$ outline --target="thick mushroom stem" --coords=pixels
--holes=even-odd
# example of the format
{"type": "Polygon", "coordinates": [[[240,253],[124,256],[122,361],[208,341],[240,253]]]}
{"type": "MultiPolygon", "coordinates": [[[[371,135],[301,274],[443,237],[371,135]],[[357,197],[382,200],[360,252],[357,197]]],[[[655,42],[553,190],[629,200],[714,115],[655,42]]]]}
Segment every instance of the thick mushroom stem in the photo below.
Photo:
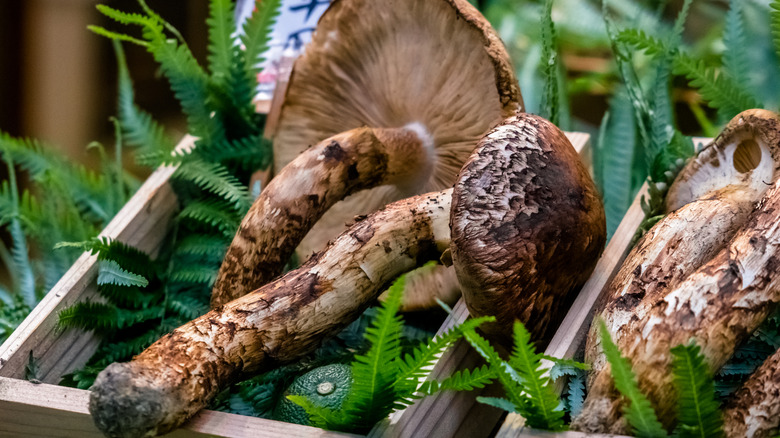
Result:
{"type": "MultiPolygon", "coordinates": [[[[678,285],[688,276],[723,249],[747,220],[755,204],[750,192],[737,187],[729,186],[683,207],[667,216],[649,231],[631,251],[599,303],[601,318],[605,321],[613,340],[619,345],[629,341],[627,337],[633,326],[644,318],[654,305],[663,299],[668,291],[678,285]]],[[[592,365],[591,378],[601,372],[605,372],[606,360],[601,348],[598,326],[594,324],[589,330],[585,353],[586,361],[592,365]]]]}
{"type": "MultiPolygon", "coordinates": [[[[776,182],[729,244],[664,296],[639,320],[633,323],[618,346],[631,361],[638,378],[640,388],[649,398],[664,425],[670,429],[674,422],[676,397],[672,382],[670,348],[693,340],[700,346],[712,371],[719,369],[736,349],[765,319],[780,301],[780,278],[775,274],[780,266],[780,230],[777,213],[780,209],[780,182],[776,182]]],[[[592,380],[582,413],[572,424],[573,429],[580,431],[625,434],[628,428],[622,417],[620,397],[616,394],[609,371],[603,369],[592,380]]]]}
{"type": "Polygon", "coordinates": [[[334,204],[354,192],[381,185],[414,186],[432,165],[432,140],[421,124],[411,124],[401,128],[387,129],[358,128],[329,138],[304,152],[282,169],[254,203],[242,222],[227,252],[212,292],[211,304],[214,308],[240,297],[277,277],[301,240],[317,220],[334,204]]]}
{"type": "Polygon", "coordinates": [[[223,388],[243,375],[263,371],[312,351],[327,337],[336,333],[356,318],[394,277],[438,256],[449,246],[449,217],[451,189],[399,201],[357,223],[331,243],[325,251],[313,257],[298,269],[173,331],[159,340],[129,363],[113,364],[100,373],[91,390],[90,411],[98,428],[109,437],[153,436],[173,430],[203,407],[223,388]]]}
{"type": "Polygon", "coordinates": [[[723,409],[724,431],[728,438],[760,438],[776,436],[780,425],[780,350],[768,358],[730,398],[723,409]]]}
{"type": "Polygon", "coordinates": [[[452,257],[467,305],[472,316],[495,315],[497,324],[484,328],[486,332],[511,345],[512,324],[517,319],[527,326],[536,342],[547,342],[573,300],[579,287],[585,282],[594,268],[606,240],[605,213],[595,185],[571,144],[559,129],[541,117],[519,113],[492,130],[478,143],[476,151],[466,163],[454,188],[451,215],[452,257]]]}

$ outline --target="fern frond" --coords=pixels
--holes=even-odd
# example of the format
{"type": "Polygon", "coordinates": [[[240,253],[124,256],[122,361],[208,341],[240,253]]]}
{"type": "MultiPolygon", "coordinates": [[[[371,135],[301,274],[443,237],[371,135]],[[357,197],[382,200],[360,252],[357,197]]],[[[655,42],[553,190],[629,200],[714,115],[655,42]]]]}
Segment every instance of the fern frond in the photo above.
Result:
{"type": "Polygon", "coordinates": [[[723,38],[723,43],[725,47],[722,58],[723,71],[736,82],[742,84],[749,84],[748,71],[749,62],[747,57],[745,33],[742,21],[742,2],[738,0],[731,0],[729,10],[726,16],[723,38]]]}
{"type": "Polygon", "coordinates": [[[234,33],[235,29],[235,22],[233,16],[233,2],[229,0],[209,0],[209,16],[206,22],[208,26],[208,60],[212,81],[219,86],[219,84],[224,84],[230,74],[233,64],[232,53],[236,50],[234,33]]]}
{"type": "Polygon", "coordinates": [[[561,403],[551,384],[550,379],[544,375],[541,360],[543,355],[536,352],[531,340],[530,332],[517,320],[513,329],[514,343],[513,349],[508,362],[517,372],[522,381],[521,385],[528,398],[528,414],[527,418],[529,425],[547,430],[562,430],[566,427],[563,421],[564,412],[559,407],[561,403]]]}
{"type": "Polygon", "coordinates": [[[684,26],[688,16],[692,0],[684,0],[683,4],[680,11],[677,16],[669,39],[669,45],[672,47],[676,47],[682,44],[682,35],[684,30],[684,26]]]}
{"type": "Polygon", "coordinates": [[[632,28],[620,30],[615,37],[615,41],[622,44],[626,44],[633,47],[638,50],[643,51],[649,56],[655,57],[667,54],[671,51],[670,47],[662,39],[648,35],[644,30],[632,28]]]}
{"type": "Polygon", "coordinates": [[[149,50],[160,65],[163,73],[168,79],[175,96],[187,118],[188,131],[206,143],[218,141],[224,138],[225,133],[221,121],[214,117],[211,110],[205,105],[209,100],[209,83],[207,75],[198,64],[188,47],[178,44],[173,40],[158,40],[149,46],[149,50]]]}
{"type": "Polygon", "coordinates": [[[251,203],[251,198],[246,187],[239,182],[225,167],[217,163],[212,163],[197,159],[192,159],[181,164],[176,170],[172,176],[173,179],[192,183],[202,189],[218,195],[223,199],[233,204],[233,208],[241,212],[247,212],[251,203]]]}
{"type": "Polygon", "coordinates": [[[398,361],[399,371],[395,384],[401,394],[405,395],[413,393],[422,380],[426,378],[437,358],[455,342],[463,336],[465,332],[474,330],[480,325],[486,322],[490,319],[483,317],[470,319],[448,330],[441,335],[436,337],[429,342],[422,342],[409,354],[404,355],[403,359],[398,361]]]}
{"type": "Polygon", "coordinates": [[[105,37],[110,39],[113,41],[122,41],[127,42],[138,45],[144,47],[148,47],[149,43],[143,40],[121,33],[113,31],[108,30],[103,27],[95,25],[88,25],[86,28],[97,35],[105,37]]]}
{"type": "Polygon", "coordinates": [[[144,287],[148,286],[149,282],[145,277],[125,270],[114,260],[100,260],[97,280],[97,284],[100,285],[110,284],[120,286],[129,286],[144,287]]]}
{"type": "Polygon", "coordinates": [[[684,438],[691,437],[699,437],[703,438],[723,436],[722,423],[718,404],[715,399],[715,392],[713,380],[708,367],[698,345],[693,343],[688,345],[679,345],[670,350],[674,358],[672,362],[674,380],[679,394],[679,412],[677,433],[684,438]]]}
{"type": "Polygon", "coordinates": [[[514,403],[507,399],[496,397],[489,397],[479,396],[476,398],[477,402],[491,406],[498,409],[512,413],[516,412],[516,409],[514,403]]]}
{"type": "Polygon", "coordinates": [[[220,200],[214,201],[197,201],[190,203],[178,214],[177,219],[181,221],[194,221],[212,228],[220,233],[227,239],[232,239],[240,223],[240,218],[233,208],[220,200]]]}
{"type": "Polygon", "coordinates": [[[279,14],[281,4],[281,0],[265,0],[256,5],[256,8],[244,25],[241,38],[244,48],[244,63],[245,80],[250,83],[255,83],[257,75],[260,70],[260,65],[264,60],[261,55],[267,51],[271,36],[271,32],[279,14]]]}
{"type": "Polygon", "coordinates": [[[610,337],[607,327],[603,320],[598,319],[599,331],[602,347],[607,360],[611,367],[611,372],[615,386],[628,403],[624,404],[623,412],[628,423],[634,430],[636,435],[640,437],[666,437],[667,433],[659,421],[649,401],[643,393],[639,390],[635,374],[631,368],[630,362],[622,355],[610,337]]]}
{"type": "Polygon", "coordinates": [[[396,397],[395,385],[399,372],[399,364],[395,359],[400,356],[400,340],[402,328],[402,320],[398,313],[401,303],[405,280],[402,277],[388,289],[387,299],[379,306],[376,317],[366,330],[365,337],[370,344],[369,350],[364,354],[357,354],[351,364],[353,380],[351,391],[344,403],[342,410],[349,417],[354,416],[359,425],[357,429],[370,428],[377,421],[386,416],[392,411],[396,397]]]}
{"type": "Polygon", "coordinates": [[[217,272],[219,268],[219,264],[205,265],[191,263],[184,266],[178,266],[174,271],[170,273],[169,281],[180,283],[194,283],[208,285],[212,285],[215,281],[217,276],[217,272]]]}
{"type": "Polygon", "coordinates": [[[98,11],[107,17],[121,24],[127,25],[150,26],[156,26],[156,22],[143,14],[123,12],[103,4],[96,5],[98,11]]]}
{"type": "Polygon", "coordinates": [[[226,238],[220,235],[192,235],[181,239],[176,246],[174,253],[174,257],[178,257],[189,256],[211,261],[219,262],[224,258],[229,242],[226,238]]]}
{"type": "Polygon", "coordinates": [[[11,161],[22,170],[28,172],[31,179],[39,182],[45,173],[53,168],[58,168],[65,165],[66,161],[55,149],[44,144],[38,140],[12,137],[6,133],[0,132],[0,151],[2,151],[3,159],[7,162],[11,161]]]}
{"type": "Polygon", "coordinates": [[[565,400],[567,408],[571,417],[575,417],[579,415],[582,410],[584,404],[586,391],[585,386],[585,378],[586,374],[582,372],[578,372],[575,376],[571,376],[568,381],[565,400]]]}
{"type": "Polygon", "coordinates": [[[770,22],[772,36],[772,40],[775,52],[778,57],[780,57],[780,0],[772,0],[769,5],[770,7],[770,22]]]}
{"type": "Polygon", "coordinates": [[[475,389],[484,387],[496,379],[497,373],[495,369],[487,365],[471,370],[468,369],[457,371],[447,378],[441,381],[425,381],[421,386],[417,392],[422,395],[430,395],[438,392],[447,390],[460,391],[471,391],[475,389]]]}
{"type": "Polygon", "coordinates": [[[25,305],[32,309],[38,302],[35,279],[31,263],[25,235],[18,219],[12,218],[10,222],[9,230],[12,241],[11,253],[14,264],[13,268],[16,274],[15,278],[18,280],[17,287],[17,291],[23,298],[25,305]]]}
{"type": "Polygon", "coordinates": [[[199,145],[197,151],[199,157],[208,162],[216,162],[221,163],[239,171],[250,172],[266,167],[270,164],[271,156],[271,142],[261,134],[257,134],[233,140],[220,142],[212,144],[207,144],[199,145]]]}
{"type": "Polygon", "coordinates": [[[718,74],[715,70],[705,65],[704,61],[697,61],[687,55],[681,53],[674,57],[674,73],[686,76],[691,86],[697,89],[710,107],[717,109],[720,119],[729,120],[743,110],[753,108],[761,108],[762,104],[755,99],[745,85],[738,83],[723,73],[718,74]]]}
{"type": "Polygon", "coordinates": [[[174,298],[169,299],[166,304],[168,309],[174,312],[182,318],[186,320],[192,320],[206,313],[209,309],[208,303],[201,300],[183,295],[181,295],[174,298]]]}
{"type": "Polygon", "coordinates": [[[93,302],[87,300],[76,304],[63,310],[58,313],[58,326],[61,328],[78,328],[87,331],[112,331],[120,329],[118,314],[118,308],[109,304],[93,302]]]}
{"type": "Polygon", "coordinates": [[[165,134],[163,127],[154,120],[151,115],[140,109],[135,103],[133,84],[128,69],[124,52],[120,43],[114,42],[114,49],[118,67],[118,116],[125,142],[129,145],[139,147],[138,155],[143,156],[160,153],[168,154],[174,149],[174,144],[165,134]]]}

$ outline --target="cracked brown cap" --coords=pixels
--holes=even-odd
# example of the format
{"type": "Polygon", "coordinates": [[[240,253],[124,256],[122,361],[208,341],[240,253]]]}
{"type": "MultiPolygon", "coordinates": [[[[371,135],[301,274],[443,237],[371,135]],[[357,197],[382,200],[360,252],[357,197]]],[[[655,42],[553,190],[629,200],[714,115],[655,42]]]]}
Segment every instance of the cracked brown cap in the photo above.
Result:
{"type": "Polygon", "coordinates": [[[540,348],[548,342],[580,288],[593,270],[606,239],[606,227],[603,206],[595,186],[580,158],[564,134],[550,122],[538,116],[519,113],[490,131],[477,146],[477,150],[464,166],[453,191],[450,222],[452,240],[450,249],[465,301],[472,316],[496,316],[497,322],[484,331],[510,346],[513,322],[518,319],[525,324],[540,348]]]}
{"type": "Polygon", "coordinates": [[[354,194],[331,208],[301,243],[298,253],[303,256],[322,249],[327,241],[337,235],[354,216],[374,211],[389,202],[417,194],[451,187],[462,164],[472,152],[477,141],[489,128],[522,107],[522,97],[504,46],[485,18],[465,0],[335,0],[321,18],[312,41],[294,66],[274,140],[274,169],[280,170],[303,150],[337,133],[363,126],[385,128],[412,126],[424,140],[432,139],[433,149],[430,153],[430,164],[419,178],[410,179],[404,187],[384,186],[354,194]]]}
{"type": "Polygon", "coordinates": [[[761,109],[744,110],[730,121],[717,138],[686,164],[670,188],[666,200],[667,211],[673,211],[692,201],[730,185],[737,186],[749,192],[752,199],[759,199],[777,178],[780,168],[780,117],[775,113],[761,109]]]}

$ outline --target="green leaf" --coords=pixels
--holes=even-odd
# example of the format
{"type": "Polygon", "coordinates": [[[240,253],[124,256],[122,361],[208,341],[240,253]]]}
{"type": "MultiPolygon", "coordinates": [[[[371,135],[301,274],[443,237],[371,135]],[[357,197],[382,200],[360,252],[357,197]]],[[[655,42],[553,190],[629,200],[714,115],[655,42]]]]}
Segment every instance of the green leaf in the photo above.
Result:
{"type": "Polygon", "coordinates": [[[772,35],[772,40],[775,52],[778,57],[780,57],[780,0],[772,0],[769,5],[770,7],[770,16],[772,35]]]}
{"type": "Polygon", "coordinates": [[[171,178],[181,181],[192,183],[198,187],[213,193],[225,200],[234,204],[233,208],[245,213],[251,205],[251,198],[246,187],[239,182],[230,172],[227,168],[217,163],[211,163],[198,159],[192,159],[181,164],[176,170],[171,178]]]}
{"type": "Polygon", "coordinates": [[[522,381],[522,386],[529,400],[529,412],[526,418],[530,426],[548,430],[563,430],[565,426],[563,419],[564,413],[560,406],[561,402],[552,385],[549,377],[545,376],[545,371],[542,367],[542,353],[536,353],[535,348],[531,342],[531,333],[517,320],[514,325],[514,347],[509,359],[509,365],[516,370],[522,381]]]}
{"type": "Polygon", "coordinates": [[[229,75],[233,64],[232,54],[235,49],[235,39],[233,35],[235,28],[235,22],[233,16],[233,2],[229,0],[209,0],[209,9],[210,13],[207,19],[209,41],[208,44],[208,60],[212,79],[216,84],[220,84],[224,83],[229,75]]]}
{"type": "Polygon", "coordinates": [[[493,397],[487,397],[479,396],[475,399],[479,402],[508,412],[515,412],[515,407],[513,403],[509,400],[503,398],[493,397]]]}
{"type": "Polygon", "coordinates": [[[601,344],[607,360],[610,365],[613,379],[616,388],[627,401],[623,406],[623,412],[626,419],[633,430],[635,435],[639,437],[666,437],[667,433],[659,421],[649,401],[644,394],[640,391],[636,380],[636,376],[632,369],[629,360],[623,357],[611,338],[606,325],[600,318],[598,321],[601,344]]]}
{"type": "Polygon", "coordinates": [[[688,345],[679,345],[670,350],[673,356],[672,364],[674,380],[679,396],[679,412],[677,433],[681,438],[698,437],[702,438],[723,436],[722,421],[718,404],[715,399],[715,389],[711,374],[698,345],[692,343],[688,345]]]}
{"type": "Polygon", "coordinates": [[[742,22],[742,12],[743,2],[739,0],[731,0],[729,10],[726,16],[726,22],[723,37],[723,43],[725,47],[722,59],[724,73],[740,84],[749,84],[748,68],[750,64],[747,56],[745,31],[742,22]]]}
{"type": "Polygon", "coordinates": [[[131,286],[144,287],[148,286],[149,282],[146,278],[141,275],[132,273],[125,270],[114,260],[100,260],[97,281],[97,285],[112,284],[122,286],[131,286]]]}
{"type": "Polygon", "coordinates": [[[245,49],[244,60],[245,64],[244,69],[247,81],[251,83],[256,83],[257,75],[260,70],[259,66],[264,60],[261,55],[266,52],[271,38],[271,32],[279,14],[281,4],[281,0],[264,0],[256,4],[256,8],[244,25],[243,32],[241,39],[245,49]]]}
{"type": "Polygon", "coordinates": [[[542,50],[541,64],[544,84],[544,93],[542,97],[542,106],[541,115],[549,120],[556,126],[560,126],[559,104],[561,99],[558,85],[559,57],[557,46],[557,37],[555,27],[552,18],[552,6],[553,0],[546,0],[544,4],[544,10],[542,14],[541,30],[542,50]]]}

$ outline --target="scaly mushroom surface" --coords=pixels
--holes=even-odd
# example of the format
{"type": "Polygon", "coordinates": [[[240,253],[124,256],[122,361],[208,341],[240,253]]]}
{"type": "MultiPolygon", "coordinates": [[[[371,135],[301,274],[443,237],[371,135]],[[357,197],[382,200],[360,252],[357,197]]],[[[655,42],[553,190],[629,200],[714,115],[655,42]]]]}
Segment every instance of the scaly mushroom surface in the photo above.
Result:
{"type": "Polygon", "coordinates": [[[278,276],[296,245],[302,261],[343,231],[355,216],[368,214],[393,201],[414,195],[451,187],[464,161],[469,157],[478,139],[492,126],[522,107],[522,98],[506,50],[488,21],[465,0],[389,0],[385,1],[343,0],[334,1],[321,18],[312,41],[294,65],[274,139],[274,165],[279,174],[254,204],[229,249],[212,294],[212,308],[247,293],[278,276]],[[407,144],[381,150],[388,160],[409,160],[406,173],[385,179],[377,169],[367,178],[362,172],[366,169],[347,165],[345,172],[335,173],[323,169],[331,164],[318,160],[322,150],[335,141],[344,151],[349,144],[356,152],[366,150],[364,126],[381,133],[392,129],[397,139],[409,139],[407,144]],[[301,193],[293,199],[276,191],[301,193]],[[282,170],[291,164],[298,169],[294,172],[282,170]],[[279,217],[267,223],[269,214],[279,217]],[[304,151],[308,158],[299,158],[304,151]]]}
{"type": "MultiPolygon", "coordinates": [[[[110,437],[152,436],[173,430],[208,403],[220,389],[242,377],[291,361],[313,350],[324,340],[353,321],[378,295],[393,278],[439,256],[451,246],[449,224],[453,188],[398,201],[356,223],[298,269],[179,328],[159,340],[129,363],[113,364],[98,375],[90,397],[90,411],[98,428],[110,437]]],[[[485,160],[463,170],[460,178],[473,182],[476,174],[483,190],[487,186],[511,187],[512,191],[489,191],[485,196],[508,196],[505,200],[486,199],[490,205],[503,204],[509,207],[500,213],[508,223],[492,222],[487,228],[500,235],[506,228],[517,230],[521,216],[535,209],[573,213],[570,208],[588,204],[588,188],[579,187],[587,174],[577,155],[562,133],[549,123],[535,116],[520,114],[494,129],[482,142],[477,152],[495,160],[495,169],[485,160]],[[560,191],[561,195],[545,196],[546,207],[536,205],[543,198],[517,196],[522,190],[521,184],[528,184],[528,193],[560,191]],[[523,163],[508,169],[508,161],[523,163]]],[[[564,233],[539,232],[538,226],[527,233],[519,232],[517,239],[528,239],[518,245],[541,250],[527,252],[546,259],[579,259],[583,257],[582,242],[546,242],[538,239],[569,236],[564,233]]],[[[585,214],[597,223],[584,226],[594,230],[594,235],[580,239],[604,244],[603,210],[599,202],[591,206],[598,211],[585,214]]],[[[537,327],[534,317],[550,321],[554,316],[515,308],[531,327],[537,327]]],[[[557,277],[566,275],[552,269],[539,269],[537,275],[547,278],[534,284],[554,284],[557,277]]],[[[513,289],[524,285],[504,282],[506,300],[492,302],[501,308],[512,298],[513,289]]],[[[525,291],[546,303],[551,301],[540,292],[558,293],[548,288],[525,291]]],[[[601,249],[598,243],[588,247],[594,260],[601,249]]],[[[563,215],[543,216],[546,221],[561,220],[563,215]]],[[[545,312],[566,310],[545,306],[545,312]]],[[[530,279],[522,275],[514,278],[522,282],[530,279]]],[[[520,265],[513,258],[509,264],[520,265]]]]}

